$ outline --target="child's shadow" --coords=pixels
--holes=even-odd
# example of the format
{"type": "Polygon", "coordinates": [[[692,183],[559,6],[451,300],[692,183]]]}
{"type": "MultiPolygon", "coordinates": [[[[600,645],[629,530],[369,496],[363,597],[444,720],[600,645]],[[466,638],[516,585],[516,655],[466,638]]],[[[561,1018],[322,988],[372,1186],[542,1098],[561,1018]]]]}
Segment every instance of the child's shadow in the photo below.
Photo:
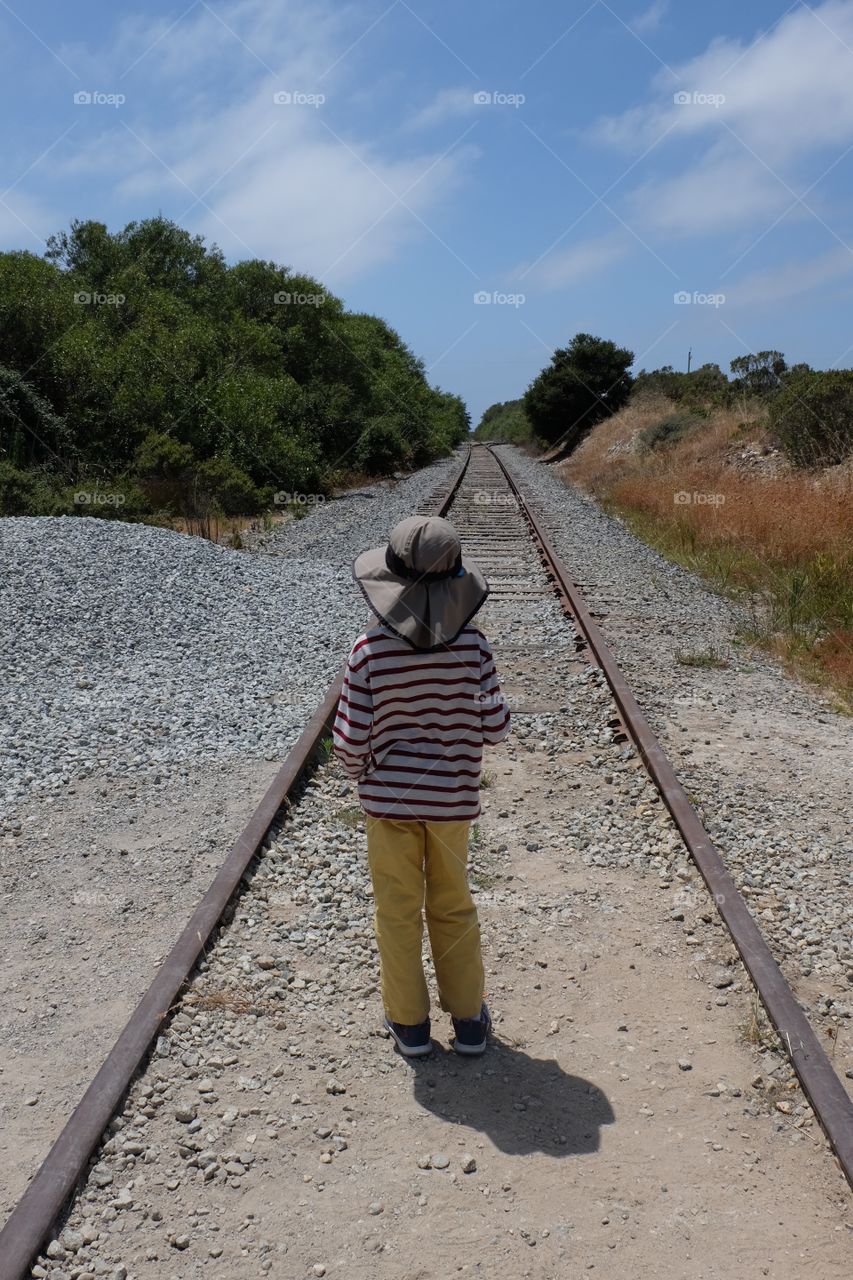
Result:
{"type": "Polygon", "coordinates": [[[604,1092],[586,1079],[565,1073],[556,1061],[535,1059],[503,1042],[493,1041],[483,1058],[462,1058],[436,1044],[430,1059],[412,1060],[415,1099],[425,1108],[446,1121],[485,1132],[500,1150],[510,1154],[526,1154],[538,1151],[557,1157],[595,1152],[599,1147],[599,1126],[614,1122],[614,1113],[604,1092]]]}

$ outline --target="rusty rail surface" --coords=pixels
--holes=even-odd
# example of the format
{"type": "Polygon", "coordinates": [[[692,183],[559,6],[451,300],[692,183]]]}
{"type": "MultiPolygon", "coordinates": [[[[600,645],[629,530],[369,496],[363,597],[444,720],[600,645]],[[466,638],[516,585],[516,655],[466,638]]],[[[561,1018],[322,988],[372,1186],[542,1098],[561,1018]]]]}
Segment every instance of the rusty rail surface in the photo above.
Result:
{"type": "Polygon", "coordinates": [[[580,592],[502,459],[490,448],[505,477],[527,523],[567,615],[574,621],[607,681],[625,727],[637,749],[713,899],[797,1075],[805,1093],[851,1187],[853,1183],[853,1104],[821,1045],[816,1034],[781,971],[735,883],[707,832],[607,645],[580,592]]]}
{"type": "MultiPolygon", "coordinates": [[[[100,1068],[0,1232],[0,1280],[22,1280],[86,1171],[88,1161],[164,1022],[202,954],[207,943],[283,805],[318,758],[321,741],[328,734],[340,694],[343,675],[342,669],[333,681],[245,827],[100,1068]]],[[[438,507],[441,516],[449,510],[470,461],[470,448],[438,507]]]]}

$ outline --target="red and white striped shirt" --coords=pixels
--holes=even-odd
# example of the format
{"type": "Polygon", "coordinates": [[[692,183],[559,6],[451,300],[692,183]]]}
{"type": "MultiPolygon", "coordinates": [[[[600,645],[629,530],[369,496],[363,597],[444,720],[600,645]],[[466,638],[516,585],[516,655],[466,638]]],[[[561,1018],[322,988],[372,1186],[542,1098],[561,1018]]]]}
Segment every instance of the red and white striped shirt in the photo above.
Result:
{"type": "Polygon", "coordinates": [[[479,787],[483,745],[496,745],[510,733],[510,714],[499,684],[491,648],[484,634],[471,625],[464,627],[455,641],[434,652],[414,649],[380,625],[358,638],[349,656],[333,732],[334,751],[347,773],[359,781],[359,797],[366,812],[373,817],[418,821],[469,820],[480,814],[479,787]]]}

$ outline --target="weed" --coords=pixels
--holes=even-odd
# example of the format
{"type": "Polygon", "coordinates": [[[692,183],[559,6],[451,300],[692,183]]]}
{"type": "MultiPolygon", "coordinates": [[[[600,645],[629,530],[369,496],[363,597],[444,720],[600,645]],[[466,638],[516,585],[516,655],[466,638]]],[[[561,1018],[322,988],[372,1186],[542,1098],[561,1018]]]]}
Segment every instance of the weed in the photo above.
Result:
{"type": "Polygon", "coordinates": [[[726,668],[728,664],[726,659],[712,647],[705,649],[691,651],[685,650],[676,650],[675,658],[678,663],[683,666],[699,668],[726,668]]]}

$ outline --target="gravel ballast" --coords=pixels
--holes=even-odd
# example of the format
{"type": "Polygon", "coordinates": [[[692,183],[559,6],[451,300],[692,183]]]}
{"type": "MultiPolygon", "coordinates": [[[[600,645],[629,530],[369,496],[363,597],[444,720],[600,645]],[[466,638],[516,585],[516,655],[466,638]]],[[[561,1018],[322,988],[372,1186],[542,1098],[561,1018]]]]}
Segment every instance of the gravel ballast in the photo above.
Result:
{"type": "Polygon", "coordinates": [[[784,969],[815,1015],[826,1018],[831,1038],[850,1025],[853,954],[851,950],[851,890],[853,886],[849,776],[851,721],[835,712],[820,691],[795,682],[771,660],[739,639],[745,616],[735,603],[712,593],[694,574],[666,560],[588,498],[562,481],[556,471],[509,447],[498,448],[527,500],[534,506],[599,622],[606,639],[784,969]],[[711,652],[721,666],[688,665],[692,656],[711,652]]]}

